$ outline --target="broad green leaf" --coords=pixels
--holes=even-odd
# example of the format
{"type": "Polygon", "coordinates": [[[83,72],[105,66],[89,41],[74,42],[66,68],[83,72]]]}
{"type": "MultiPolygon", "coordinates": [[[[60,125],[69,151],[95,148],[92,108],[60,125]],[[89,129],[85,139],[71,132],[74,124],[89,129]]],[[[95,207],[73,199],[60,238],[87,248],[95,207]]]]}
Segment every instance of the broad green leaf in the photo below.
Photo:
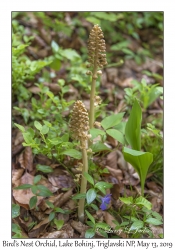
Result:
{"type": "Polygon", "coordinates": [[[114,22],[123,17],[121,16],[123,15],[121,15],[117,13],[113,13],[109,12],[111,13],[101,12],[91,12],[91,16],[92,15],[98,18],[106,20],[112,22],[114,22]]]}
{"type": "Polygon", "coordinates": [[[162,216],[158,213],[156,211],[152,211],[152,217],[153,215],[156,219],[161,220],[162,220],[162,216]]]}
{"type": "Polygon", "coordinates": [[[110,129],[106,130],[106,133],[112,137],[113,138],[120,142],[120,143],[125,144],[125,140],[123,134],[119,131],[115,129],[110,129]]]}
{"type": "Polygon", "coordinates": [[[113,184],[105,182],[99,182],[95,184],[95,188],[99,189],[99,190],[105,194],[106,194],[106,189],[114,187],[113,186],[113,184]]]}
{"type": "Polygon", "coordinates": [[[140,151],[141,147],[141,129],[142,113],[141,108],[137,100],[135,100],[133,106],[128,120],[125,129],[125,135],[127,142],[131,145],[132,149],[140,151]]]}
{"type": "Polygon", "coordinates": [[[12,204],[12,218],[15,218],[19,216],[20,214],[20,206],[17,204],[12,204]]]}
{"type": "Polygon", "coordinates": [[[84,193],[80,194],[78,194],[72,197],[73,200],[80,199],[85,199],[86,198],[86,194],[84,193]]]}
{"type": "Polygon", "coordinates": [[[95,229],[92,228],[88,229],[85,233],[85,238],[92,238],[95,234],[95,229]]]}
{"type": "Polygon", "coordinates": [[[58,58],[54,58],[53,62],[50,64],[50,68],[51,68],[57,71],[58,70],[61,68],[61,63],[59,59],[58,58]]]}
{"type": "Polygon", "coordinates": [[[132,165],[139,175],[141,182],[142,196],[143,194],[144,186],[146,177],[148,170],[149,167],[153,160],[153,156],[151,153],[147,152],[138,151],[130,149],[126,147],[124,147],[123,151],[124,159],[132,165]]]}
{"type": "Polygon", "coordinates": [[[90,129],[90,133],[92,137],[92,139],[94,139],[99,135],[105,135],[105,132],[104,131],[99,129],[93,128],[94,129],[90,129]]]}
{"type": "Polygon", "coordinates": [[[154,218],[148,218],[148,220],[147,218],[145,222],[149,223],[150,224],[156,225],[160,225],[164,223],[159,220],[154,218]]]}
{"type": "Polygon", "coordinates": [[[103,119],[101,123],[102,126],[105,130],[114,126],[118,124],[119,124],[122,119],[124,115],[124,112],[121,113],[117,114],[115,114],[111,115],[103,119]]]}
{"type": "Polygon", "coordinates": [[[36,167],[37,171],[40,171],[44,173],[52,173],[53,171],[53,169],[49,166],[37,164],[36,167]]]}
{"type": "Polygon", "coordinates": [[[37,195],[39,191],[37,186],[35,185],[34,184],[31,188],[32,193],[36,195],[37,195]]]}
{"type": "Polygon", "coordinates": [[[97,144],[93,144],[91,148],[94,153],[97,152],[108,150],[110,150],[107,146],[100,142],[95,143],[97,144]]]}
{"type": "Polygon", "coordinates": [[[42,128],[41,122],[40,124],[38,121],[34,121],[34,125],[36,128],[37,129],[40,131],[42,128]]]}
{"type": "Polygon", "coordinates": [[[93,216],[86,210],[85,211],[87,216],[91,221],[95,226],[95,220],[93,216]]]}
{"type": "MultiPolygon", "coordinates": [[[[102,229],[98,229],[98,231],[104,238],[108,238],[108,234],[103,230],[102,229]]],[[[108,230],[110,230],[109,228],[108,230]]]]}
{"type": "Polygon", "coordinates": [[[33,143],[33,139],[31,137],[30,133],[26,132],[24,132],[23,135],[24,139],[27,144],[29,144],[33,143]]]}
{"type": "Polygon", "coordinates": [[[69,149],[61,153],[62,154],[73,157],[73,158],[77,159],[81,159],[82,157],[81,151],[80,153],[78,150],[73,149],[69,149]]]}
{"type": "Polygon", "coordinates": [[[126,122],[121,122],[115,126],[114,125],[114,129],[119,130],[122,134],[126,134],[125,133],[126,122]]]}
{"type": "Polygon", "coordinates": [[[33,198],[32,196],[29,202],[29,205],[30,209],[34,208],[36,206],[37,200],[37,196],[33,196],[33,198]]]}
{"type": "Polygon", "coordinates": [[[22,126],[18,124],[14,123],[17,128],[18,126],[18,128],[21,132],[25,132],[25,128],[22,126]]]}
{"type": "Polygon", "coordinates": [[[48,206],[53,209],[54,207],[53,203],[49,201],[45,201],[48,206]]]}
{"type": "Polygon", "coordinates": [[[87,180],[87,181],[93,185],[94,185],[94,180],[88,173],[84,172],[83,174],[84,176],[87,180]]]}
{"type": "Polygon", "coordinates": [[[150,202],[146,199],[143,197],[141,196],[137,198],[134,203],[138,205],[142,205],[148,209],[151,210],[152,205],[151,202],[150,202]]]}
{"type": "Polygon", "coordinates": [[[21,230],[20,226],[14,223],[12,223],[12,232],[17,233],[21,232],[21,230]]]}
{"type": "Polygon", "coordinates": [[[43,127],[42,125],[42,129],[40,131],[41,134],[47,134],[49,131],[49,126],[48,128],[45,124],[43,127]]]}
{"type": "Polygon", "coordinates": [[[119,199],[125,204],[129,204],[127,205],[132,204],[133,204],[133,197],[119,197],[119,199]]]}
{"type": "Polygon", "coordinates": [[[42,176],[40,175],[38,175],[34,177],[33,183],[36,184],[40,181],[42,176]]]}
{"type": "Polygon", "coordinates": [[[61,55],[72,61],[73,60],[81,58],[80,57],[80,56],[75,50],[68,48],[70,49],[64,49],[61,53],[61,55]]]}
{"type": "Polygon", "coordinates": [[[96,223],[96,229],[99,228],[106,230],[106,231],[110,229],[110,226],[107,224],[103,222],[98,222],[100,223],[96,223]]]}
{"type": "Polygon", "coordinates": [[[130,230],[137,230],[143,227],[144,225],[143,221],[138,220],[136,221],[131,225],[130,230]]]}
{"type": "Polygon", "coordinates": [[[93,204],[91,204],[91,207],[96,211],[100,210],[99,209],[97,205],[93,204]]]}
{"type": "Polygon", "coordinates": [[[52,48],[54,52],[58,52],[59,48],[59,46],[53,39],[51,43],[51,48],[52,48]]]}
{"type": "Polygon", "coordinates": [[[49,215],[49,221],[52,221],[53,220],[55,216],[55,212],[51,212],[49,215]]]}
{"type": "Polygon", "coordinates": [[[38,189],[40,192],[39,191],[38,196],[48,197],[53,195],[53,194],[49,189],[42,185],[37,185],[38,189]]]}
{"type": "Polygon", "coordinates": [[[95,199],[97,194],[96,193],[95,189],[89,189],[86,194],[86,199],[88,204],[89,204],[95,199]]]}
{"type": "Polygon", "coordinates": [[[56,209],[55,207],[55,212],[59,213],[63,213],[64,214],[65,212],[66,211],[58,207],[56,209]]]}
{"type": "Polygon", "coordinates": [[[54,222],[57,228],[57,230],[60,230],[64,224],[64,220],[57,220],[55,217],[54,222]]]}
{"type": "Polygon", "coordinates": [[[89,16],[85,18],[87,19],[86,20],[94,24],[99,24],[100,26],[101,21],[95,17],[89,16]]]}
{"type": "Polygon", "coordinates": [[[24,184],[22,185],[21,185],[17,187],[13,188],[17,190],[20,189],[28,189],[32,187],[32,185],[30,184],[24,184]]]}

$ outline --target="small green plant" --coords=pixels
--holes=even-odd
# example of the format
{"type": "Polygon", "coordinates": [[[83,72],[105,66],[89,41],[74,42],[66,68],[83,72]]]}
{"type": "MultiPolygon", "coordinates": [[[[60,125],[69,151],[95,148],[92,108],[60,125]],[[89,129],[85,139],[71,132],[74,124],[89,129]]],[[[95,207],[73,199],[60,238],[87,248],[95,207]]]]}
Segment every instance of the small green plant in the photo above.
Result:
{"type": "Polygon", "coordinates": [[[145,110],[160,96],[163,94],[163,88],[157,85],[159,85],[160,84],[155,84],[149,85],[147,84],[145,79],[142,79],[141,83],[135,80],[132,81],[135,86],[132,88],[126,88],[124,89],[126,94],[125,97],[127,104],[133,104],[135,99],[136,99],[140,102],[144,109],[145,110]]]}
{"type": "Polygon", "coordinates": [[[123,204],[119,212],[122,222],[120,223],[117,221],[113,222],[117,225],[115,229],[119,234],[119,236],[121,232],[123,232],[127,234],[129,238],[138,238],[142,237],[146,237],[149,235],[152,239],[153,235],[152,232],[150,228],[150,224],[156,226],[161,225],[163,224],[162,220],[162,216],[156,212],[151,210],[152,205],[148,200],[141,196],[136,198],[130,197],[122,197],[118,198],[122,201],[123,204]]]}

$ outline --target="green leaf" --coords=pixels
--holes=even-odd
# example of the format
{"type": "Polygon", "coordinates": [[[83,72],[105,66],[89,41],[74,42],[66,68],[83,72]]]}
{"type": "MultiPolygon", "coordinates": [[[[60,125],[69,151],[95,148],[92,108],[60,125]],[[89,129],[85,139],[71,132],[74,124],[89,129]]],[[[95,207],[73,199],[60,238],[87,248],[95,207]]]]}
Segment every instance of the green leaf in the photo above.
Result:
{"type": "Polygon", "coordinates": [[[120,131],[113,129],[110,129],[106,130],[106,133],[118,141],[123,144],[125,144],[125,140],[123,135],[120,131]]]}
{"type": "Polygon", "coordinates": [[[37,164],[36,167],[37,171],[40,171],[44,173],[52,173],[53,171],[53,169],[49,166],[37,164]]]}
{"type": "Polygon", "coordinates": [[[74,200],[79,199],[85,199],[86,198],[86,194],[84,193],[80,194],[77,194],[71,198],[74,200]]]}
{"type": "Polygon", "coordinates": [[[95,234],[95,229],[91,228],[87,230],[86,230],[85,234],[85,238],[92,238],[95,234]]]}
{"type": "Polygon", "coordinates": [[[141,181],[141,185],[142,193],[143,195],[144,185],[145,181],[148,170],[149,167],[153,160],[153,156],[151,153],[147,152],[138,151],[130,149],[126,147],[124,147],[123,151],[124,159],[132,165],[139,175],[141,181]]]}
{"type": "Polygon", "coordinates": [[[38,196],[48,197],[53,195],[53,194],[49,189],[42,185],[37,185],[38,189],[40,192],[39,191],[38,196]]]}
{"type": "Polygon", "coordinates": [[[20,214],[20,206],[17,204],[12,204],[12,218],[15,218],[19,216],[20,214]]]}
{"type": "Polygon", "coordinates": [[[89,16],[85,19],[88,21],[94,24],[99,24],[100,26],[101,21],[98,19],[94,17],[90,16],[89,16]]]}
{"type": "Polygon", "coordinates": [[[130,230],[137,230],[143,227],[144,225],[143,221],[138,220],[136,221],[131,225],[130,230]]]}
{"type": "Polygon", "coordinates": [[[55,217],[54,222],[57,228],[57,230],[60,230],[64,224],[64,221],[62,220],[57,220],[55,217]]]}
{"type": "Polygon", "coordinates": [[[22,126],[18,124],[14,123],[14,124],[21,132],[25,132],[25,128],[22,126]]]}
{"type": "Polygon", "coordinates": [[[91,148],[94,153],[97,152],[108,150],[110,150],[107,146],[100,142],[95,143],[97,144],[93,144],[91,148]]]}
{"type": "Polygon", "coordinates": [[[91,204],[91,207],[96,211],[100,210],[99,209],[97,205],[93,204],[91,204]]]}
{"type": "Polygon", "coordinates": [[[114,126],[118,124],[119,124],[122,119],[124,115],[124,111],[123,113],[115,114],[114,114],[103,119],[101,123],[102,126],[105,130],[114,126]]]}
{"type": "Polygon", "coordinates": [[[160,225],[164,223],[159,220],[154,218],[148,218],[148,220],[147,218],[145,222],[149,223],[150,224],[156,225],[160,225]]]}
{"type": "Polygon", "coordinates": [[[86,210],[85,211],[87,216],[91,221],[95,226],[95,220],[93,216],[86,210]]]}
{"type": "Polygon", "coordinates": [[[56,209],[55,207],[55,212],[65,214],[65,210],[62,209],[58,207],[56,209]]]}
{"type": "Polygon", "coordinates": [[[49,221],[52,221],[53,220],[55,216],[55,212],[51,212],[49,215],[49,221]]]}
{"type": "Polygon", "coordinates": [[[29,144],[33,143],[33,141],[31,137],[30,133],[25,132],[24,134],[23,132],[23,136],[26,143],[29,144]]]}
{"type": "Polygon", "coordinates": [[[59,48],[59,46],[53,39],[51,43],[51,47],[53,50],[53,52],[58,52],[59,48]]]}
{"type": "Polygon", "coordinates": [[[113,186],[113,184],[105,182],[99,182],[95,184],[95,188],[97,188],[98,189],[106,195],[106,189],[114,187],[113,186]]]}
{"type": "Polygon", "coordinates": [[[36,206],[37,200],[37,196],[33,196],[33,198],[32,196],[29,202],[29,205],[30,209],[34,208],[36,206]]]}
{"type": "Polygon", "coordinates": [[[35,185],[34,184],[31,188],[32,193],[36,195],[37,195],[38,191],[39,191],[37,186],[35,185]]]}
{"type": "Polygon", "coordinates": [[[119,197],[119,199],[125,204],[129,204],[127,205],[132,204],[133,204],[133,197],[119,197]]]}
{"type": "Polygon", "coordinates": [[[146,199],[143,197],[141,196],[137,198],[134,203],[138,205],[142,205],[148,209],[149,210],[151,210],[152,206],[151,202],[150,202],[146,199]]]}
{"type": "Polygon", "coordinates": [[[95,199],[97,194],[96,193],[95,189],[89,189],[86,194],[86,199],[88,204],[89,204],[95,199]]]}
{"type": "Polygon", "coordinates": [[[141,129],[142,113],[141,108],[137,100],[135,100],[133,106],[128,120],[125,129],[125,135],[127,142],[131,145],[132,149],[140,151],[141,147],[141,129]]]}
{"type": "Polygon", "coordinates": [[[91,177],[88,173],[84,172],[83,175],[87,180],[87,181],[93,185],[94,187],[94,181],[92,177],[92,175],[91,177]]]}
{"type": "Polygon", "coordinates": [[[53,62],[50,64],[50,68],[51,68],[57,71],[61,68],[61,63],[59,59],[58,58],[54,58],[53,62]]]}
{"type": "Polygon", "coordinates": [[[91,139],[93,140],[94,139],[99,135],[103,135],[101,136],[105,135],[105,132],[104,131],[99,129],[93,128],[94,129],[90,129],[90,133],[92,137],[91,139]]]}
{"type": "Polygon", "coordinates": [[[12,232],[17,233],[21,232],[21,230],[20,226],[14,223],[12,223],[12,232]]]}
{"type": "Polygon", "coordinates": [[[13,188],[16,190],[21,189],[28,189],[32,187],[32,185],[30,184],[25,184],[21,185],[17,187],[13,188]]]}
{"type": "Polygon", "coordinates": [[[49,126],[48,128],[45,124],[43,127],[42,125],[42,129],[40,131],[41,134],[47,134],[49,131],[49,126]]]}
{"type": "Polygon", "coordinates": [[[96,229],[99,228],[106,230],[106,231],[110,229],[110,226],[107,224],[103,222],[98,222],[100,223],[96,223],[96,229]]]}
{"type": "Polygon", "coordinates": [[[48,206],[53,209],[54,207],[53,203],[49,201],[45,201],[48,206]]]}
{"type": "Polygon", "coordinates": [[[64,49],[61,53],[61,55],[72,61],[81,57],[80,56],[75,50],[68,48],[70,49],[64,49]]]}
{"type": "Polygon", "coordinates": [[[77,159],[81,159],[82,157],[81,151],[80,153],[78,150],[73,149],[69,149],[61,153],[62,154],[73,157],[73,158],[77,159]]]}
{"type": "Polygon", "coordinates": [[[41,122],[40,124],[38,121],[34,121],[34,125],[36,128],[37,129],[40,131],[42,128],[41,122]]]}
{"type": "Polygon", "coordinates": [[[38,175],[34,177],[33,183],[36,184],[40,181],[42,176],[40,175],[38,175]]]}

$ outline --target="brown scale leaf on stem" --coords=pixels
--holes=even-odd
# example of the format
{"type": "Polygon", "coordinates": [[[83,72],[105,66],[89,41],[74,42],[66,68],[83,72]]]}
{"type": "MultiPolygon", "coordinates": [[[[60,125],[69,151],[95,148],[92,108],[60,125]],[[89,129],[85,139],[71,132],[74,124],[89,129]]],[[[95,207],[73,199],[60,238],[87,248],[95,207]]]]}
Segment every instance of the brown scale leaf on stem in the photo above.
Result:
{"type": "MultiPolygon", "coordinates": [[[[91,31],[89,36],[88,45],[88,54],[89,58],[88,59],[89,64],[88,67],[90,67],[94,65],[95,64],[95,60],[98,60],[96,61],[99,68],[103,68],[103,66],[107,64],[106,57],[106,47],[103,33],[99,25],[94,25],[94,26],[91,31]]],[[[101,73],[100,71],[99,73],[101,73]]]]}

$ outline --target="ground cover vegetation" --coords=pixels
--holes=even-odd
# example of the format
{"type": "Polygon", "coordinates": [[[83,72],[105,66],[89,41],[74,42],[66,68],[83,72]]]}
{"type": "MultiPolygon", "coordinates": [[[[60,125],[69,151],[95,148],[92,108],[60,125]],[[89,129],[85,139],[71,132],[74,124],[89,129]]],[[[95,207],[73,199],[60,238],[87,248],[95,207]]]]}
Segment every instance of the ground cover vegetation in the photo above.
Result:
{"type": "Polygon", "coordinates": [[[12,189],[12,238],[163,238],[163,233],[163,12],[12,12],[12,189]]]}

